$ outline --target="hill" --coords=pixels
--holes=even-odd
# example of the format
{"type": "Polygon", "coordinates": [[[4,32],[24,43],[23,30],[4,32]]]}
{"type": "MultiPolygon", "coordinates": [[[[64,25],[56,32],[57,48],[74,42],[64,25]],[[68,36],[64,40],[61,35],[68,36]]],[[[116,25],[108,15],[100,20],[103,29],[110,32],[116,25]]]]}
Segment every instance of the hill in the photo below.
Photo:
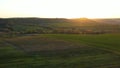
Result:
{"type": "Polygon", "coordinates": [[[108,33],[116,33],[120,32],[120,19],[90,19],[84,18],[72,19],[56,18],[7,18],[5,19],[1,18],[0,21],[0,32],[4,32],[21,33],[19,34],[23,33],[22,34],[39,33],[43,34],[44,33],[67,33],[71,34],[69,33],[73,34],[88,33],[86,34],[91,33],[89,34],[93,33],[91,34],[108,33]]]}
{"type": "Polygon", "coordinates": [[[120,68],[120,41],[119,43],[120,37],[120,28],[119,19],[92,19],[82,18],[74,19],[54,18],[4,18],[6,19],[1,18],[0,21],[0,68],[120,68]],[[110,33],[114,33],[115,34],[110,34],[110,33]],[[108,34],[103,34],[106,33],[108,34]]]}

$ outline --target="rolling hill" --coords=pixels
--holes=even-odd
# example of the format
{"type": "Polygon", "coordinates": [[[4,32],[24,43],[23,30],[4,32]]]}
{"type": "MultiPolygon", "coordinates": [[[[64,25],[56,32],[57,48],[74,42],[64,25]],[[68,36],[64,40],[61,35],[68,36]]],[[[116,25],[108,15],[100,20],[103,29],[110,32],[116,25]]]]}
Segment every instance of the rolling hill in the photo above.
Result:
{"type": "Polygon", "coordinates": [[[120,68],[120,44],[119,39],[120,41],[120,26],[119,19],[91,19],[83,18],[73,19],[53,18],[4,18],[6,19],[1,18],[0,21],[0,68],[120,68]],[[115,34],[110,34],[113,33],[115,34]]]}
{"type": "Polygon", "coordinates": [[[72,19],[56,18],[7,18],[5,19],[1,18],[0,21],[0,32],[5,32],[20,33],[43,33],[41,34],[46,33],[69,33],[73,34],[86,33],[86,34],[89,33],[94,33],[92,34],[99,33],[116,33],[120,32],[120,19],[92,19],[84,18],[72,19]]]}

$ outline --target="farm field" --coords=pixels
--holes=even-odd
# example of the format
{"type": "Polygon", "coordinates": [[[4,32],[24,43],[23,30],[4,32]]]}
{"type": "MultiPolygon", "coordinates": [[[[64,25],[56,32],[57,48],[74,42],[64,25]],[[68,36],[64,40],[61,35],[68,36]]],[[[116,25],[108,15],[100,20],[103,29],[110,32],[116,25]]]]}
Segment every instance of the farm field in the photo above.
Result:
{"type": "Polygon", "coordinates": [[[10,38],[0,38],[0,68],[120,68],[120,41],[119,43],[120,38],[120,34],[101,34],[97,35],[85,34],[86,35],[80,34],[39,34],[35,35],[29,35],[21,36],[10,38]]]}

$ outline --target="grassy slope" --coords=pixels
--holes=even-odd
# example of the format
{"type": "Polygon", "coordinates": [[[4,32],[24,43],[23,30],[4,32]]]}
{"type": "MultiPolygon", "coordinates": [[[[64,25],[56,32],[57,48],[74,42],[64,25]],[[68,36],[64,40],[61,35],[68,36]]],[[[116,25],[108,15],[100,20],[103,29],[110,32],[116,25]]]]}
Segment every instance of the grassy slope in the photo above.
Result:
{"type": "Polygon", "coordinates": [[[120,52],[120,41],[119,43],[120,38],[120,34],[108,34],[94,35],[71,35],[61,34],[63,35],[59,34],[61,35],[57,34],[55,35],[44,35],[46,36],[59,39],[70,41],[77,42],[90,45],[91,46],[100,47],[112,50],[120,52]]]}
{"type": "Polygon", "coordinates": [[[16,38],[7,39],[7,41],[0,40],[0,57],[3,57],[1,58],[0,59],[0,68],[119,68],[120,66],[120,59],[119,52],[120,52],[119,48],[120,41],[119,43],[120,38],[119,40],[120,35],[118,34],[114,34],[96,35],[76,35],[70,34],[72,35],[62,34],[41,34],[43,35],[32,36],[14,37],[16,38]],[[58,45],[60,49],[56,50],[58,48],[51,48],[51,46],[58,47],[58,45]],[[111,50],[116,52],[118,53],[111,52],[111,50]],[[43,47],[42,49],[42,51],[40,47],[43,47]],[[48,47],[48,49],[45,48],[48,47]],[[33,50],[30,49],[33,48],[33,50]],[[44,47],[42,46],[46,46],[44,47]],[[64,47],[65,46],[67,47],[64,47]],[[21,49],[18,49],[19,48],[21,49]],[[61,49],[62,48],[64,49],[61,49]]]}

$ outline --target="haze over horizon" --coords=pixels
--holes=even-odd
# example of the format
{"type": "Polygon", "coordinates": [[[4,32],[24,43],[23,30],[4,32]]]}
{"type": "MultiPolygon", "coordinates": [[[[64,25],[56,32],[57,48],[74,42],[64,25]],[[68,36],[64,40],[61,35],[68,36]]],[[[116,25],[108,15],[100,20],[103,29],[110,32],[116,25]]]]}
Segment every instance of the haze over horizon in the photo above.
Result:
{"type": "Polygon", "coordinates": [[[82,17],[91,18],[120,18],[120,0],[0,0],[0,16],[1,18],[18,17],[32,17],[49,18],[78,18],[82,17]]]}

